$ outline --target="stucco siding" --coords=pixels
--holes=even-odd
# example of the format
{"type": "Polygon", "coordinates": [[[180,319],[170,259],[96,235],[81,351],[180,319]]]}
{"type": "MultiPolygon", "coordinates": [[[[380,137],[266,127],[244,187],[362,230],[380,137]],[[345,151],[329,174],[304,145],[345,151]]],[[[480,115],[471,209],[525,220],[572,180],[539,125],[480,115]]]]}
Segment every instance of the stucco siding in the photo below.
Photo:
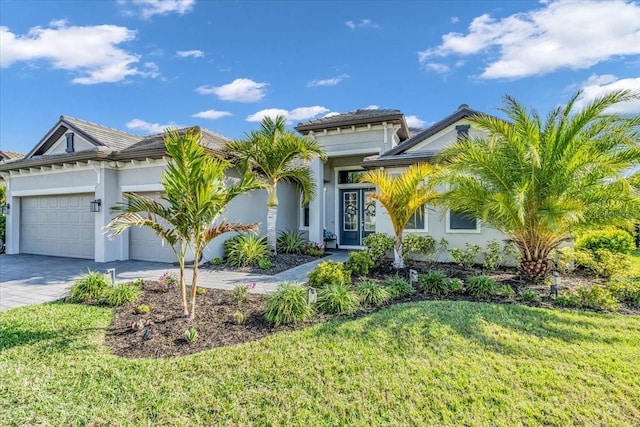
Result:
{"type": "Polygon", "coordinates": [[[470,137],[481,137],[486,135],[486,133],[473,127],[475,126],[468,120],[461,120],[446,128],[425,140],[407,150],[408,153],[414,153],[424,151],[433,151],[437,152],[457,141],[457,133],[456,126],[463,125],[470,125],[469,134],[470,137]]]}
{"type": "Polygon", "coordinates": [[[11,192],[16,193],[27,191],[33,192],[33,195],[40,194],[47,194],[48,190],[78,187],[95,186],[97,182],[97,174],[95,170],[86,168],[81,170],[59,171],[52,173],[35,173],[23,176],[11,176],[11,192]]]}
{"type": "MultiPolygon", "coordinates": [[[[76,133],[74,133],[74,151],[76,152],[88,150],[96,148],[95,146],[84,139],[76,133]]],[[[60,154],[66,152],[66,135],[63,135],[57,140],[45,154],[60,154]]]]}

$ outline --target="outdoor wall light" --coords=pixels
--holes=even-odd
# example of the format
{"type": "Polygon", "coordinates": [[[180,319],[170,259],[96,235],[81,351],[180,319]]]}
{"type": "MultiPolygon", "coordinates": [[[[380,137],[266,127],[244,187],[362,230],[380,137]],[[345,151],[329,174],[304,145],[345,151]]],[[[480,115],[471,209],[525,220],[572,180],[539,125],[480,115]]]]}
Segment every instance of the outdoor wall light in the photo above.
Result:
{"type": "Polygon", "coordinates": [[[4,214],[5,215],[9,213],[10,208],[10,204],[8,203],[6,204],[0,205],[0,214],[4,214]]]}
{"type": "Polygon", "coordinates": [[[90,202],[90,211],[93,212],[100,212],[101,203],[101,199],[96,199],[90,202]]]}

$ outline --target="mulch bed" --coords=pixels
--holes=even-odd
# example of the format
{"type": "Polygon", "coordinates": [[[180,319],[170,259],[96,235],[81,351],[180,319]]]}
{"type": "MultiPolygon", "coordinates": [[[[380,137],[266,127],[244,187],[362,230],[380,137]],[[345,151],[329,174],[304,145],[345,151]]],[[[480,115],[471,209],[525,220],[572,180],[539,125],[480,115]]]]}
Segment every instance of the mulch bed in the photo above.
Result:
{"type": "Polygon", "coordinates": [[[205,265],[204,268],[215,271],[236,271],[257,274],[270,275],[274,275],[281,272],[318,259],[324,256],[314,256],[299,254],[290,254],[280,253],[270,259],[273,265],[268,269],[262,269],[257,266],[237,267],[232,266],[226,263],[216,265],[211,263],[205,265]]]}

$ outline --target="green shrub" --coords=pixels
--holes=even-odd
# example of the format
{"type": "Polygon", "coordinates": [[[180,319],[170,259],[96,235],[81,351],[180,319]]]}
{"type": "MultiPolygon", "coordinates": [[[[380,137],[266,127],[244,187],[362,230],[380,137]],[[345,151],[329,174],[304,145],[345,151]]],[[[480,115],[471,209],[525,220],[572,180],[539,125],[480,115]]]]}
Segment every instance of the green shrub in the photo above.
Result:
{"type": "Polygon", "coordinates": [[[442,253],[446,252],[448,249],[448,242],[445,238],[441,238],[437,243],[434,248],[434,249],[427,257],[428,261],[433,263],[438,262],[439,259],[442,253]]]}
{"type": "Polygon", "coordinates": [[[384,287],[373,281],[369,280],[365,280],[357,284],[356,291],[362,304],[366,304],[379,306],[391,298],[390,294],[384,287]]]}
{"type": "Polygon", "coordinates": [[[618,275],[625,275],[628,270],[632,267],[633,262],[629,255],[621,253],[614,253],[605,249],[598,249],[594,251],[580,250],[574,251],[575,261],[576,264],[590,271],[598,276],[607,277],[612,277],[618,275]]]}
{"type": "Polygon", "coordinates": [[[374,264],[374,262],[366,251],[351,251],[347,261],[344,266],[353,273],[352,274],[359,277],[366,276],[371,268],[374,264]]]}
{"type": "Polygon", "coordinates": [[[554,304],[564,307],[569,307],[576,308],[581,306],[581,300],[579,296],[574,292],[571,291],[566,293],[561,294],[554,299],[554,304]]]}
{"type": "Polygon", "coordinates": [[[287,229],[280,232],[280,233],[277,239],[277,252],[296,254],[301,253],[306,243],[306,239],[303,237],[303,233],[298,230],[291,230],[287,229]]]}
{"type": "Polygon", "coordinates": [[[138,286],[131,284],[121,284],[109,288],[104,292],[101,299],[102,303],[113,307],[122,305],[136,301],[142,292],[138,286]]]}
{"type": "Polygon", "coordinates": [[[507,298],[512,298],[515,296],[515,292],[511,286],[507,284],[501,284],[503,285],[497,287],[493,295],[500,296],[507,298]]]}
{"type": "Polygon", "coordinates": [[[4,241],[2,242],[6,241],[6,216],[4,215],[0,215],[0,240],[4,241]]]}
{"type": "Polygon", "coordinates": [[[146,304],[141,304],[137,306],[135,310],[137,314],[148,314],[152,311],[152,307],[150,305],[146,304]]]}
{"type": "Polygon", "coordinates": [[[187,343],[191,344],[195,343],[198,339],[198,333],[196,329],[192,327],[193,328],[187,329],[183,335],[183,336],[187,343]]]}
{"type": "Polygon", "coordinates": [[[285,282],[280,285],[276,291],[267,297],[266,304],[265,318],[276,326],[294,323],[305,320],[311,317],[314,313],[314,308],[307,303],[307,288],[297,283],[289,283],[285,282]]]}
{"type": "Polygon", "coordinates": [[[450,292],[449,285],[449,281],[444,273],[435,269],[425,274],[418,275],[417,289],[422,292],[429,293],[429,294],[442,296],[446,295],[450,292]]]}
{"type": "Polygon", "coordinates": [[[436,247],[436,241],[433,237],[429,236],[422,236],[414,234],[408,234],[403,237],[402,248],[402,254],[405,259],[412,253],[414,254],[428,256],[434,252],[436,247]]]}
{"type": "Polygon", "coordinates": [[[208,293],[208,289],[207,288],[199,287],[196,290],[197,295],[204,296],[208,293]]]}
{"type": "Polygon", "coordinates": [[[394,245],[394,238],[386,234],[382,233],[372,233],[364,238],[363,242],[366,247],[367,245],[367,250],[370,256],[374,263],[380,261],[384,256],[386,251],[393,249],[394,245]]]}
{"type": "Polygon", "coordinates": [[[457,264],[464,268],[469,269],[476,263],[477,256],[481,250],[480,246],[476,245],[471,245],[468,243],[465,244],[465,249],[454,248],[449,251],[450,255],[453,261],[457,264]]]}
{"type": "Polygon", "coordinates": [[[489,271],[494,271],[503,264],[505,256],[501,249],[500,244],[497,240],[493,240],[488,243],[486,248],[483,252],[483,269],[489,271]]]}
{"type": "Polygon", "coordinates": [[[388,277],[385,281],[384,285],[392,298],[404,297],[414,293],[414,289],[410,283],[405,279],[398,275],[388,277]]]}
{"type": "Polygon", "coordinates": [[[554,260],[555,267],[561,274],[565,274],[570,273],[574,271],[576,266],[576,257],[574,249],[570,247],[564,247],[562,248],[555,249],[552,256],[554,260]]]}
{"type": "Polygon", "coordinates": [[[235,286],[231,292],[231,295],[236,304],[239,304],[245,301],[248,294],[251,289],[255,289],[256,284],[255,282],[250,284],[240,284],[235,286]]]}
{"type": "Polygon", "coordinates": [[[260,260],[259,259],[258,265],[260,269],[266,270],[272,267],[272,261],[268,258],[264,258],[260,260]]]}
{"type": "Polygon", "coordinates": [[[175,273],[169,272],[165,272],[160,276],[158,280],[157,289],[162,292],[167,292],[179,286],[179,281],[178,277],[175,273]]]}
{"type": "Polygon", "coordinates": [[[245,318],[244,314],[241,311],[237,310],[232,314],[232,319],[233,323],[237,325],[241,325],[245,323],[245,318]]]}
{"type": "Polygon", "coordinates": [[[481,298],[496,295],[498,291],[498,285],[494,280],[487,276],[481,275],[475,276],[468,276],[465,282],[466,284],[466,289],[469,294],[473,296],[481,298]]]}
{"type": "Polygon", "coordinates": [[[75,282],[70,291],[70,300],[75,303],[93,303],[100,302],[104,294],[108,291],[111,286],[104,275],[102,273],[89,271],[87,274],[82,275],[80,279],[75,282]]]}
{"type": "Polygon", "coordinates": [[[578,250],[583,249],[594,252],[600,249],[604,249],[614,253],[622,253],[627,254],[635,249],[635,243],[632,235],[625,231],[613,228],[611,228],[602,230],[592,231],[585,234],[576,241],[575,248],[578,250]]]}
{"type": "Polygon", "coordinates": [[[534,303],[540,301],[540,298],[538,294],[534,291],[530,289],[528,289],[523,292],[521,297],[522,301],[530,303],[534,303]]]}
{"type": "Polygon", "coordinates": [[[582,306],[590,308],[611,311],[618,311],[618,304],[616,299],[612,293],[607,289],[603,287],[594,285],[589,287],[580,287],[575,290],[580,300],[582,306]]]}
{"type": "Polygon", "coordinates": [[[318,264],[315,269],[308,273],[309,280],[309,284],[316,288],[321,288],[330,285],[346,285],[351,284],[350,271],[345,268],[344,264],[340,262],[336,262],[332,260],[324,261],[318,264]]]}
{"type": "Polygon", "coordinates": [[[618,278],[611,280],[605,284],[605,288],[620,302],[636,308],[640,308],[640,278],[618,278]]]}
{"type": "Polygon", "coordinates": [[[269,255],[269,251],[266,236],[260,237],[251,233],[239,234],[226,241],[224,245],[225,255],[229,264],[236,267],[256,266],[260,260],[265,258],[269,255]]]}
{"type": "Polygon", "coordinates": [[[450,293],[459,294],[463,293],[464,289],[463,284],[461,280],[456,278],[453,278],[449,279],[449,289],[450,293]]]}
{"type": "Polygon", "coordinates": [[[216,257],[212,259],[211,262],[214,265],[222,265],[224,263],[224,259],[221,257],[216,257]]]}
{"type": "Polygon", "coordinates": [[[348,286],[343,284],[338,285],[329,285],[318,291],[318,295],[317,306],[319,311],[329,314],[344,314],[353,312],[359,307],[359,299],[357,294],[348,286]]]}
{"type": "Polygon", "coordinates": [[[306,242],[304,246],[303,245],[302,253],[306,255],[317,257],[322,256],[324,255],[325,251],[324,245],[314,242],[306,242]]]}

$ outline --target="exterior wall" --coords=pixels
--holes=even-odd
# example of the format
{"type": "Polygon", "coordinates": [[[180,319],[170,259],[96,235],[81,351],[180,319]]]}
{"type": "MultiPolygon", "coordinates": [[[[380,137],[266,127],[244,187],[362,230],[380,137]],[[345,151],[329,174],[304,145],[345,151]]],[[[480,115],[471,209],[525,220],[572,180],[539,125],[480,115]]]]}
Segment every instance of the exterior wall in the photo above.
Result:
{"type": "Polygon", "coordinates": [[[370,127],[350,127],[325,132],[311,133],[312,137],[320,144],[329,156],[361,154],[363,153],[374,154],[380,153],[392,148],[395,144],[394,136],[398,129],[398,125],[387,124],[389,125],[373,125],[370,127]]]}
{"type": "Polygon", "coordinates": [[[423,141],[407,150],[408,153],[413,153],[423,151],[439,151],[457,140],[457,135],[456,126],[463,125],[471,125],[469,132],[469,137],[480,137],[486,135],[486,133],[475,128],[468,119],[463,119],[437,133],[424,141],[423,141]]]}
{"type": "MultiPolygon", "coordinates": [[[[84,139],[76,133],[74,133],[74,152],[83,151],[95,148],[95,146],[84,139]]],[[[66,136],[64,135],[58,139],[45,154],[62,154],[66,153],[66,136]]]]}

